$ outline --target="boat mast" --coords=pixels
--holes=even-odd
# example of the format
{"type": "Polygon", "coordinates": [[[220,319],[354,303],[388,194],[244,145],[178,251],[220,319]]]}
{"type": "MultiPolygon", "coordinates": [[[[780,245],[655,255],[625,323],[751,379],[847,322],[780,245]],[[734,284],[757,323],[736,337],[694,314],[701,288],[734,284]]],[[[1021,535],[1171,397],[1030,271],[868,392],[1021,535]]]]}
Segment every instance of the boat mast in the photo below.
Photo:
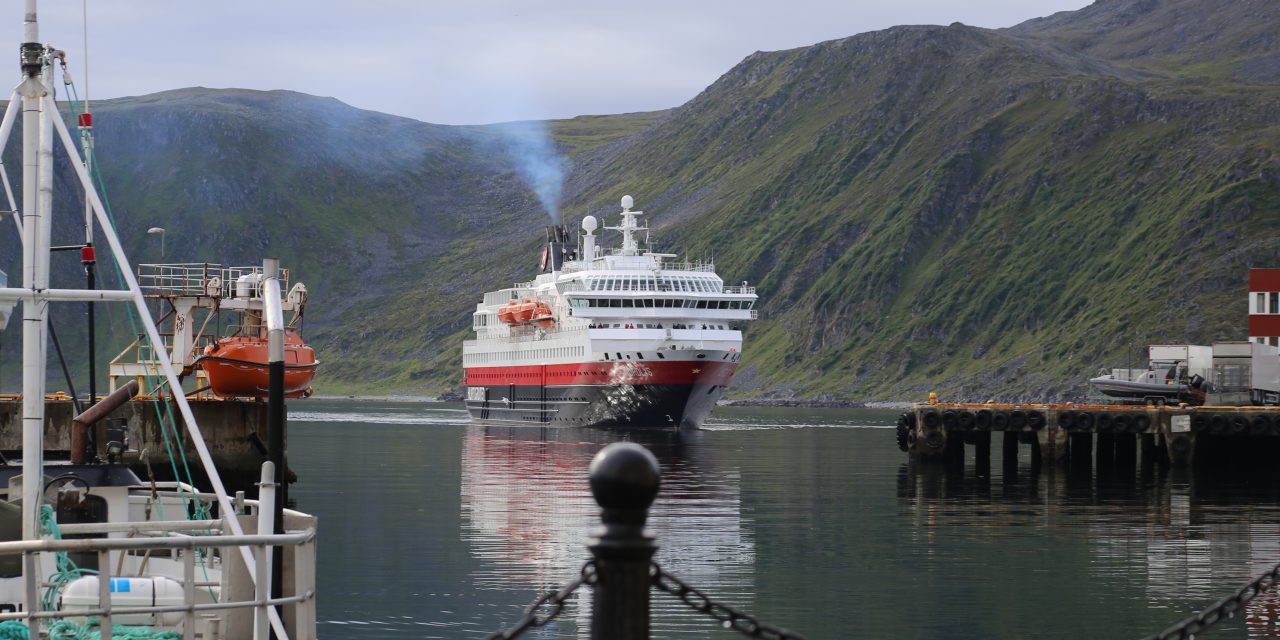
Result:
{"type": "MultiPolygon", "coordinates": [[[[43,47],[40,43],[36,12],[37,0],[25,0],[24,30],[20,56],[23,79],[17,90],[22,99],[23,119],[23,278],[24,288],[35,292],[49,289],[49,216],[44,208],[42,164],[50,155],[42,147],[51,142],[51,129],[46,137],[42,107],[43,98],[47,90],[41,76],[44,65],[43,47]]],[[[49,301],[38,296],[23,299],[23,484],[23,539],[39,539],[38,518],[43,470],[43,442],[45,383],[45,363],[49,301]]]]}
{"type": "Polygon", "coordinates": [[[623,233],[623,247],[618,255],[631,256],[640,255],[634,233],[641,230],[647,231],[647,227],[638,226],[635,216],[642,215],[643,211],[632,211],[631,208],[634,204],[633,198],[628,195],[624,195],[621,201],[623,219],[621,225],[614,227],[604,227],[609,230],[617,230],[623,233]]]}

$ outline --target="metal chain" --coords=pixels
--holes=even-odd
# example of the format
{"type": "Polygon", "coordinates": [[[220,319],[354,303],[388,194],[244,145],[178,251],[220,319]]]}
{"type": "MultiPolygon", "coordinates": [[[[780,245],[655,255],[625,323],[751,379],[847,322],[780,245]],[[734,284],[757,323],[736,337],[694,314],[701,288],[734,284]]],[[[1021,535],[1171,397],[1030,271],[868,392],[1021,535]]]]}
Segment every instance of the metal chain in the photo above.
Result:
{"type": "Polygon", "coordinates": [[[1280,565],[1276,565],[1269,571],[1258,576],[1235,593],[1222,599],[1206,609],[1144,640],[1167,640],[1175,638],[1182,640],[1190,640],[1224,619],[1232,618],[1236,612],[1242,610],[1245,604],[1262,593],[1274,587],[1280,580],[1280,565]]]}
{"type": "Polygon", "coordinates": [[[650,574],[653,587],[676,597],[695,610],[710,616],[720,622],[723,627],[753,638],[763,638],[769,640],[804,640],[802,636],[763,623],[750,615],[714,601],[702,592],[663,570],[655,561],[651,563],[650,574]]]}
{"type": "Polygon", "coordinates": [[[560,588],[548,591],[526,608],[523,619],[516,625],[506,630],[497,632],[489,636],[487,640],[511,640],[518,637],[525,631],[534,627],[541,627],[547,624],[561,613],[569,596],[584,584],[594,584],[598,580],[594,559],[583,564],[578,579],[560,588]],[[539,615],[539,610],[545,607],[550,607],[543,615],[539,615]]]}

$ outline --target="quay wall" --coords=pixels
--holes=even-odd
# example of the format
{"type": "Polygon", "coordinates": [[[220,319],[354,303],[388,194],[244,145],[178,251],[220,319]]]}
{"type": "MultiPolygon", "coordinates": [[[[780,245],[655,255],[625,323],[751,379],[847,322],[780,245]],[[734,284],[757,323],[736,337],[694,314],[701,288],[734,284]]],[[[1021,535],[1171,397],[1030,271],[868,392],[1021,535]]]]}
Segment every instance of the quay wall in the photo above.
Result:
{"type": "MultiPolygon", "coordinates": [[[[261,465],[267,458],[265,451],[259,448],[269,441],[266,402],[210,399],[194,399],[189,401],[210,453],[228,491],[243,490],[255,496],[261,465]]],[[[177,427],[177,439],[170,428],[167,448],[161,417],[163,407],[150,400],[133,400],[126,403],[95,425],[96,441],[104,444],[104,426],[111,418],[126,418],[131,448],[141,454],[133,468],[140,478],[148,479],[148,466],[156,480],[174,480],[168,450],[183,456],[194,480],[204,489],[208,489],[206,478],[190,436],[183,423],[176,404],[168,402],[168,409],[177,427]]],[[[76,414],[72,399],[52,397],[46,401],[45,448],[47,459],[69,459],[71,422],[76,414]]],[[[22,439],[21,400],[15,397],[0,398],[0,452],[7,460],[21,457],[22,439]]],[[[181,459],[176,459],[177,466],[185,481],[185,470],[181,459]]],[[[295,478],[289,473],[291,483],[295,478]]]]}

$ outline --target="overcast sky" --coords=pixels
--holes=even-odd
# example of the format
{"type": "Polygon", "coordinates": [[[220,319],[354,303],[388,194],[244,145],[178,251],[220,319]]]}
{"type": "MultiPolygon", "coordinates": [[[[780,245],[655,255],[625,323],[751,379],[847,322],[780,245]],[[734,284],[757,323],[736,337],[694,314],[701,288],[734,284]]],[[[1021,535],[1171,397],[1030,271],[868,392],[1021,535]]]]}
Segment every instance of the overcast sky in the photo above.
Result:
{"type": "MultiPolygon", "coordinates": [[[[444,124],[468,124],[653,110],[676,106],[691,98],[744,57],[757,50],[781,50],[901,24],[964,24],[995,28],[1087,5],[1089,0],[654,0],[625,3],[608,0],[125,0],[88,0],[91,98],[119,97],[193,86],[291,90],[337,98],[353,106],[444,124]]],[[[41,39],[68,51],[77,83],[83,89],[82,0],[42,0],[41,39]]],[[[23,3],[10,0],[0,16],[0,34],[7,34],[12,74],[16,80],[23,3]]]]}

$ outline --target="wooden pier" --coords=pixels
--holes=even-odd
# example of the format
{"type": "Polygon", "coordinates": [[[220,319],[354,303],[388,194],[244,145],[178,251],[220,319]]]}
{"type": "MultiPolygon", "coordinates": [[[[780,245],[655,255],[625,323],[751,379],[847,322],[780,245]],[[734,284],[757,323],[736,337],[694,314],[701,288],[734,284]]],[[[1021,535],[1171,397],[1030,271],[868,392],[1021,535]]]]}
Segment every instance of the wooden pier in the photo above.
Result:
{"type": "Polygon", "coordinates": [[[1143,464],[1156,463],[1178,466],[1218,463],[1273,463],[1280,448],[1280,407],[1242,406],[1142,406],[1136,405],[945,403],[930,402],[915,405],[898,420],[898,446],[919,461],[963,462],[966,456],[965,444],[973,446],[976,464],[989,464],[993,433],[1000,433],[1002,460],[1016,464],[1020,446],[1029,446],[1032,466],[1044,464],[1087,464],[1094,461],[1099,467],[1134,464],[1140,458],[1143,464]]]}

